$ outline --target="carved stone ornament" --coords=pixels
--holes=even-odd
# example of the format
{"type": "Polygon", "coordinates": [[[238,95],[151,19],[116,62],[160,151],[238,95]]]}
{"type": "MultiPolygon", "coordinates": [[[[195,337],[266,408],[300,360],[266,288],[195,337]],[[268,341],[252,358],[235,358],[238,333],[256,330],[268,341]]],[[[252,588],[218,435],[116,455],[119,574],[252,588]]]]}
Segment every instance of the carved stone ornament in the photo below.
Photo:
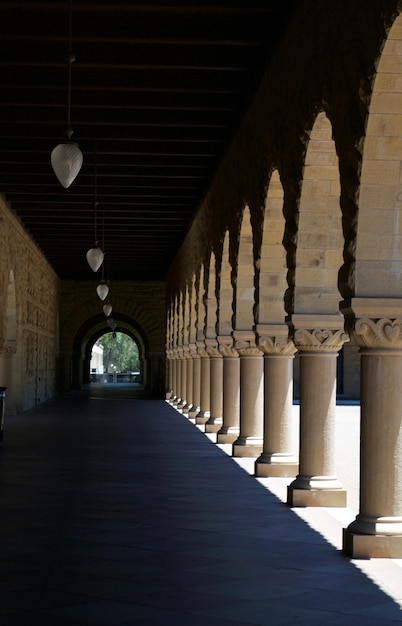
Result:
{"type": "Polygon", "coordinates": [[[238,358],[239,354],[233,345],[234,344],[219,343],[219,350],[222,357],[227,358],[238,358]]]}
{"type": "Polygon", "coordinates": [[[293,342],[284,336],[272,336],[263,336],[259,337],[258,342],[258,347],[262,350],[264,354],[280,355],[285,356],[292,356],[298,351],[293,342]]]}
{"type": "Polygon", "coordinates": [[[198,355],[197,346],[194,344],[190,344],[189,347],[189,353],[192,359],[193,358],[199,358],[199,353],[198,355]]]}
{"type": "Polygon", "coordinates": [[[402,318],[391,319],[385,318],[380,319],[360,318],[355,321],[353,333],[355,339],[359,346],[370,348],[382,348],[400,350],[402,349],[402,318]]]}
{"type": "Polygon", "coordinates": [[[219,357],[219,359],[222,355],[220,353],[217,345],[208,345],[206,348],[207,353],[210,357],[215,358],[219,357]]]}
{"type": "Polygon", "coordinates": [[[209,355],[208,354],[205,345],[200,343],[197,343],[197,351],[200,358],[208,358],[209,355]]]}
{"type": "Polygon", "coordinates": [[[298,350],[302,351],[327,353],[338,352],[342,347],[344,343],[350,340],[349,335],[342,329],[327,329],[318,328],[314,329],[297,329],[294,333],[294,342],[298,350]]]}

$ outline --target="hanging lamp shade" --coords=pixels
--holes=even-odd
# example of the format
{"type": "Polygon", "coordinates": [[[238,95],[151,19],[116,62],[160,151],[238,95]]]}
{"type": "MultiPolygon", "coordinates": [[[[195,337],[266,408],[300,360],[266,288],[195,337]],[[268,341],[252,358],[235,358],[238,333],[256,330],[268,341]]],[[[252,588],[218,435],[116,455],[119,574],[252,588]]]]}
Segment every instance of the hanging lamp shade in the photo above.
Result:
{"type": "Polygon", "coordinates": [[[59,143],[53,150],[51,154],[51,164],[57,178],[64,188],[68,188],[76,178],[82,166],[83,160],[83,155],[77,144],[73,142],[59,143]]]}
{"type": "Polygon", "coordinates": [[[104,258],[104,254],[100,247],[95,244],[95,246],[87,251],[86,256],[89,265],[91,269],[95,272],[100,268],[103,262],[104,258]]]}
{"type": "Polygon", "coordinates": [[[109,303],[105,303],[107,304],[103,305],[103,310],[107,318],[108,317],[109,317],[112,311],[112,305],[109,303]]]}
{"type": "Polygon", "coordinates": [[[109,288],[107,284],[105,282],[101,282],[97,287],[96,290],[99,297],[103,302],[106,298],[109,292],[109,288]]]}

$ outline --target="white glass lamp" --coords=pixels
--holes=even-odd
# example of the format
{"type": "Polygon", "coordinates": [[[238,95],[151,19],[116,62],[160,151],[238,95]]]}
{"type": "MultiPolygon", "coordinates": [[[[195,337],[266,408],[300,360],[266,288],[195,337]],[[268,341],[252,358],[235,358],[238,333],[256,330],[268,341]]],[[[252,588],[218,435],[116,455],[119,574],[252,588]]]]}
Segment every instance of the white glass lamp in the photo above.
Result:
{"type": "Polygon", "coordinates": [[[103,302],[106,298],[109,292],[109,288],[107,284],[103,281],[102,280],[98,286],[97,286],[96,290],[99,297],[103,302]]]}
{"type": "Polygon", "coordinates": [[[107,304],[103,305],[103,310],[107,318],[108,317],[109,317],[112,311],[112,305],[109,303],[105,303],[107,304]]]}
{"type": "Polygon", "coordinates": [[[77,144],[73,142],[65,142],[57,145],[53,150],[51,154],[51,164],[57,178],[64,188],[68,188],[76,178],[82,166],[83,160],[83,155],[77,144]]]}
{"type": "Polygon", "coordinates": [[[87,261],[91,269],[96,273],[103,263],[104,258],[104,254],[100,247],[98,246],[96,241],[95,247],[88,250],[86,254],[87,261]]]}

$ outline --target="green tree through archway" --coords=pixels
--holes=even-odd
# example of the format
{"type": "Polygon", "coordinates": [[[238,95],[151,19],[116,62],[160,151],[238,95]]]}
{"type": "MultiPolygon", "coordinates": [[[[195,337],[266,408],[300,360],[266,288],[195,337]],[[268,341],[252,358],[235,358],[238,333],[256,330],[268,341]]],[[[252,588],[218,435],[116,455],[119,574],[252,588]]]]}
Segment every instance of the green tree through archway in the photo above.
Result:
{"type": "Polygon", "coordinates": [[[137,345],[133,339],[124,333],[118,332],[110,332],[103,335],[95,344],[99,346],[103,349],[103,364],[105,372],[130,373],[139,371],[140,367],[139,354],[139,350],[137,345]]]}

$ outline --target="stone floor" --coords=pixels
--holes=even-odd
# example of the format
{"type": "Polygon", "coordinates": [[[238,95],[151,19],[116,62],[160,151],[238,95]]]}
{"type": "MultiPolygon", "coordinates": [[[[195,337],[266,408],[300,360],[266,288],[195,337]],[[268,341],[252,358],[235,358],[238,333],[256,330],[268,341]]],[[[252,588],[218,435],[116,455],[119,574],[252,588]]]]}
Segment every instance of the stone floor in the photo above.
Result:
{"type": "Polygon", "coordinates": [[[197,427],[163,400],[141,399],[140,395],[92,390],[90,394],[81,393],[60,398],[23,414],[7,418],[4,444],[0,448],[0,626],[135,626],[156,626],[333,625],[383,626],[402,622],[402,561],[380,559],[352,561],[342,555],[340,547],[344,511],[325,509],[290,509],[282,502],[287,487],[283,479],[257,479],[250,475],[250,461],[236,461],[197,427]]]}

